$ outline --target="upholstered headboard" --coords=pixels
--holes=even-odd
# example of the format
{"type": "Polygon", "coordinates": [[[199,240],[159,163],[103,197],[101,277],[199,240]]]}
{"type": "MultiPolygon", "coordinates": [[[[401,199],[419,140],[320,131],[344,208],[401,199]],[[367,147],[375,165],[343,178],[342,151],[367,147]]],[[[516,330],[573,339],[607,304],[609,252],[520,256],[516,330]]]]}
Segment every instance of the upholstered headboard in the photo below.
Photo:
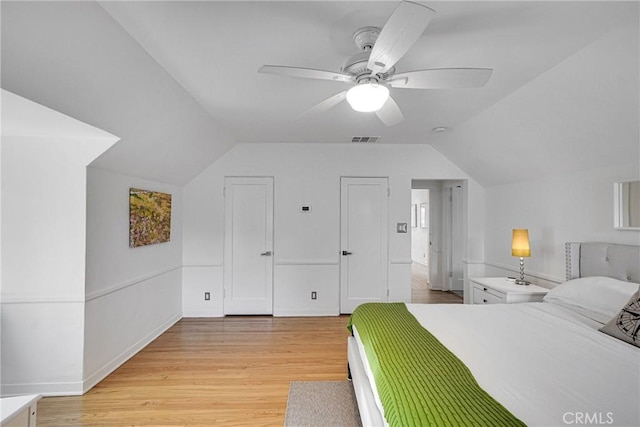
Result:
{"type": "Polygon", "coordinates": [[[603,276],[616,278],[616,279],[640,283],[640,246],[604,243],[592,242],[566,243],[566,280],[582,277],[595,276],[603,276]]]}

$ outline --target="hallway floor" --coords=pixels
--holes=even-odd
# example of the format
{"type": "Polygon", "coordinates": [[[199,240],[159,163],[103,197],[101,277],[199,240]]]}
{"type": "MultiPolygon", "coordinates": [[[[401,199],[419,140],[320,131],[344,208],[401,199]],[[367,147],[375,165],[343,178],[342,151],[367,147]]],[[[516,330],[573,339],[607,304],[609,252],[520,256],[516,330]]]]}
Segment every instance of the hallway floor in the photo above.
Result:
{"type": "Polygon", "coordinates": [[[411,266],[412,279],[411,286],[411,303],[424,303],[428,304],[443,303],[463,303],[463,297],[455,293],[447,291],[433,290],[429,289],[428,271],[426,266],[414,262],[411,266]]]}

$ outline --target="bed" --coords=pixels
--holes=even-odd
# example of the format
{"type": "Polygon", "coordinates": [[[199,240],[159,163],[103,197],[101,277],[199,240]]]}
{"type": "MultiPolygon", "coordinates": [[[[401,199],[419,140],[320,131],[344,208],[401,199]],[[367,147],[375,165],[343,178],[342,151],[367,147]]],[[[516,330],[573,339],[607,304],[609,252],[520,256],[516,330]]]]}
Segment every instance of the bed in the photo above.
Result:
{"type": "Polygon", "coordinates": [[[352,334],[348,339],[348,363],[362,422],[364,426],[409,425],[527,425],[533,426],[595,425],[640,426],[640,349],[638,343],[640,306],[626,311],[637,318],[621,337],[615,319],[622,320],[623,308],[640,296],[640,247],[605,243],[568,243],[566,247],[567,259],[567,281],[548,293],[544,302],[484,305],[365,304],[356,309],[349,320],[352,334]],[[431,366],[453,365],[453,372],[431,366]],[[419,353],[403,358],[420,346],[419,353]],[[442,346],[423,354],[432,345],[442,346]],[[430,382],[438,383],[433,390],[430,382]]]}

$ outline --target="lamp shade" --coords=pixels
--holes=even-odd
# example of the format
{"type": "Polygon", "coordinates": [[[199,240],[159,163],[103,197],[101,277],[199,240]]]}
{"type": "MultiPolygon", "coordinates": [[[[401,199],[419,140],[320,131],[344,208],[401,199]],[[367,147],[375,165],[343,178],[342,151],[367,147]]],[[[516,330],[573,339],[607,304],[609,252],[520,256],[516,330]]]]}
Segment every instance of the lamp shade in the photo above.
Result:
{"type": "Polygon", "coordinates": [[[523,257],[530,257],[530,247],[529,240],[528,229],[513,229],[512,240],[512,256],[523,257]]]}
{"type": "Polygon", "coordinates": [[[369,82],[367,83],[361,83],[349,89],[346,95],[346,98],[351,107],[355,110],[361,112],[373,112],[382,108],[389,96],[389,89],[382,84],[369,82]]]}

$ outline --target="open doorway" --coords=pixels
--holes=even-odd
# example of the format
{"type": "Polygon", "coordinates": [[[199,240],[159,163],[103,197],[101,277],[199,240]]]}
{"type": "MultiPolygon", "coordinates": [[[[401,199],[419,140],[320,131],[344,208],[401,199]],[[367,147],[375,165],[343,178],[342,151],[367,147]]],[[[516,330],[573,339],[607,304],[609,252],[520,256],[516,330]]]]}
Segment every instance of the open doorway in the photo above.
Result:
{"type": "Polygon", "coordinates": [[[412,189],[411,193],[412,205],[412,210],[411,219],[412,223],[411,246],[411,255],[412,261],[424,268],[427,284],[428,282],[429,248],[429,189],[412,189]]]}
{"type": "Polygon", "coordinates": [[[448,223],[445,219],[446,210],[445,202],[448,198],[447,189],[450,181],[438,180],[412,180],[411,195],[411,260],[411,301],[415,303],[462,303],[462,297],[449,291],[448,273],[445,273],[449,265],[447,253],[448,229],[448,223]]]}
{"type": "Polygon", "coordinates": [[[415,294],[421,295],[419,299],[423,299],[430,289],[429,282],[429,258],[430,246],[429,223],[429,189],[411,189],[411,255],[412,295],[415,294]]]}

